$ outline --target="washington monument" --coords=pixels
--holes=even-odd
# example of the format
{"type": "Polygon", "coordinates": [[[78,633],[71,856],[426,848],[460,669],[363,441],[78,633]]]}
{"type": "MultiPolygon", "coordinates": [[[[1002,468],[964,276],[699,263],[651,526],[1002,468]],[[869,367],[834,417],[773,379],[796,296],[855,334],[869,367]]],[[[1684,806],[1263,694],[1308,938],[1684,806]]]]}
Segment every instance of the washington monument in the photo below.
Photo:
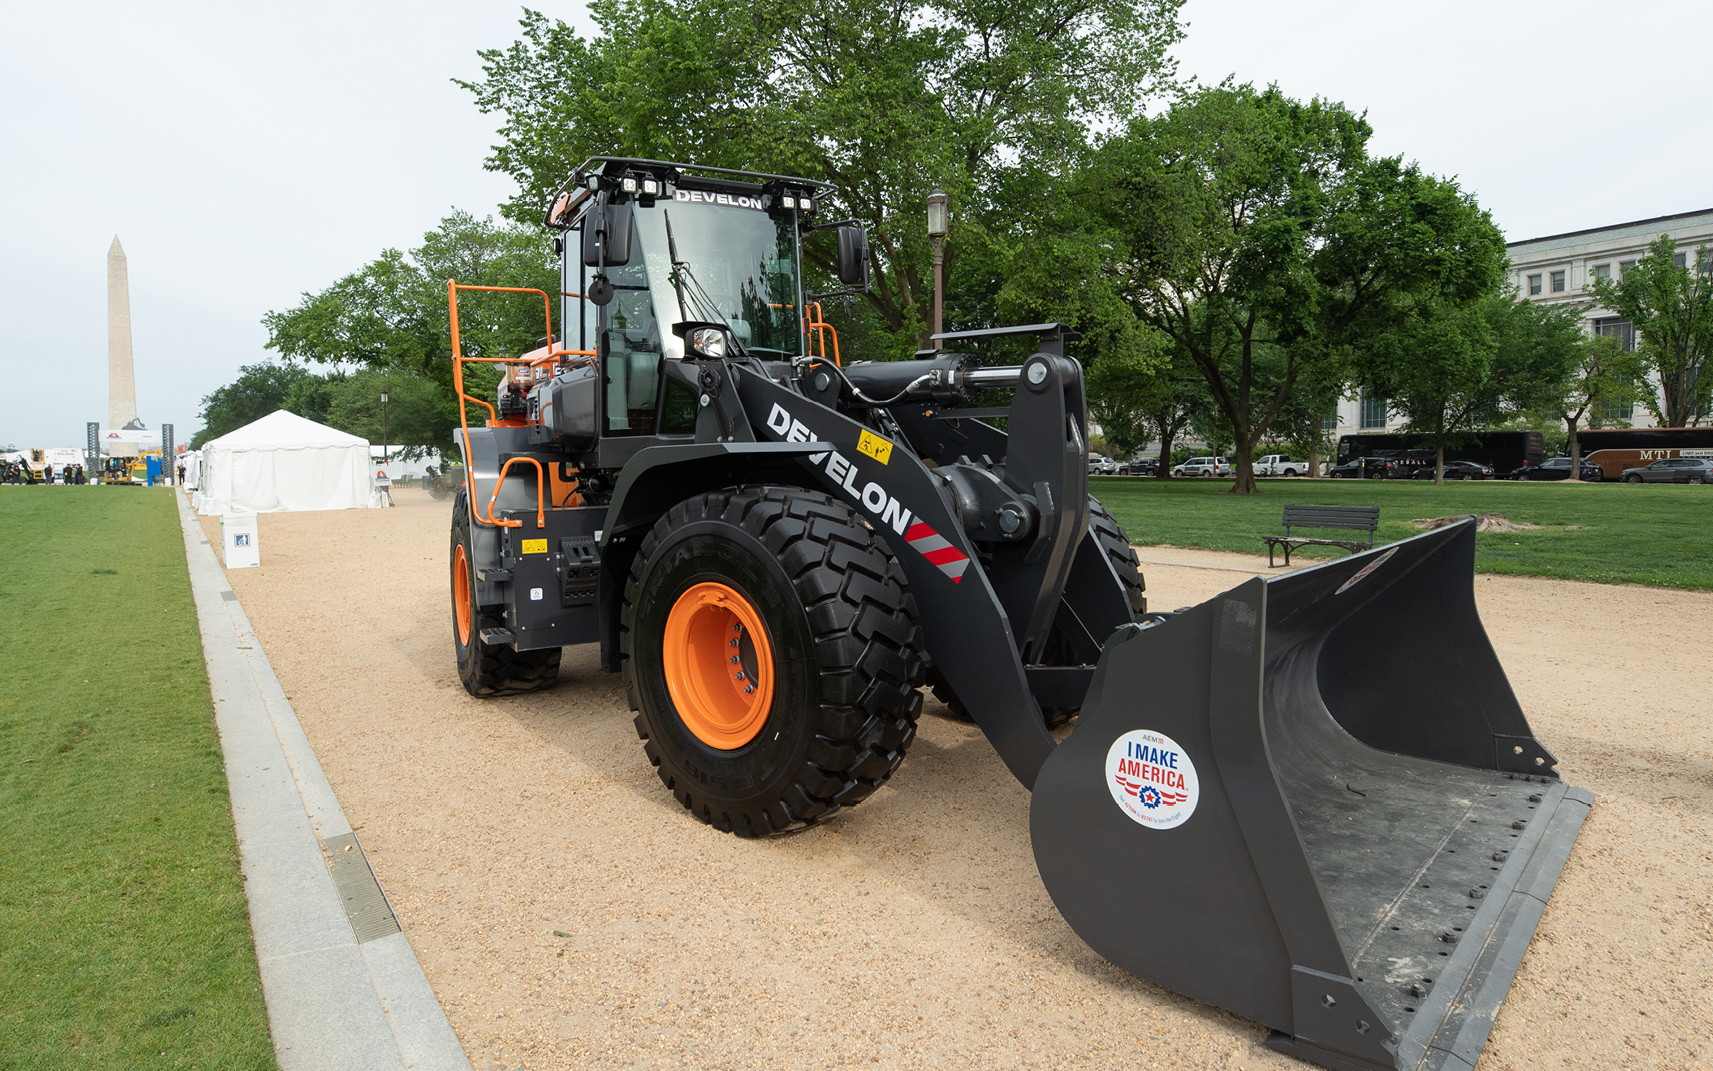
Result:
{"type": "MultiPolygon", "coordinates": [[[[131,426],[137,417],[134,378],[130,304],[129,299],[127,258],[116,235],[108,252],[109,394],[109,428],[121,429],[131,426]]],[[[116,448],[125,444],[110,444],[116,448]]],[[[130,452],[135,453],[134,445],[130,452]]]]}

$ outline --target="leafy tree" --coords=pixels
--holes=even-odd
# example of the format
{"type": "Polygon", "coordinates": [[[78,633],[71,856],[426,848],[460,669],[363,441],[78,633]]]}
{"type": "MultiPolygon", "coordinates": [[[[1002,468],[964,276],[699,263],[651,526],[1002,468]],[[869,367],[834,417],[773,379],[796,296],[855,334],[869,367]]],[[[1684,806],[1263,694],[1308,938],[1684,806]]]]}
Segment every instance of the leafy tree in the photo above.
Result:
{"type": "MultiPolygon", "coordinates": [[[[1078,157],[1090,130],[1123,121],[1171,78],[1168,48],[1181,37],[1176,0],[1081,0],[1045,8],[986,0],[855,1],[834,6],[795,0],[738,10],[712,0],[595,0],[589,11],[599,30],[586,40],[566,24],[526,11],[519,41],[484,53],[484,77],[466,85],[483,111],[505,116],[489,167],[515,177],[520,191],[506,211],[517,220],[534,220],[573,167],[590,155],[625,154],[806,175],[839,186],[824,215],[855,217],[869,226],[874,288],[863,300],[899,354],[916,348],[931,300],[931,256],[922,216],[926,195],[937,184],[950,194],[960,219],[947,246],[947,274],[956,280],[961,245],[981,234],[1014,234],[1040,205],[1045,176],[1078,157]]],[[[830,279],[833,251],[825,240],[810,243],[808,257],[830,279]]]]}
{"type": "Polygon", "coordinates": [[[1495,289],[1504,271],[1504,241],[1489,217],[1451,182],[1428,176],[1396,159],[1368,158],[1369,124],[1338,103],[1293,101],[1276,90],[1226,84],[1185,95],[1160,116],[1134,118],[1122,135],[1108,140],[1087,172],[1081,194],[1117,242],[1126,295],[1140,318],[1184,349],[1202,375],[1235,444],[1236,493],[1254,493],[1253,456],[1306,372],[1323,381],[1337,380],[1337,365],[1368,339],[1392,331],[1411,307],[1437,298],[1462,303],[1495,289]]]}
{"type": "Polygon", "coordinates": [[[444,446],[447,397],[438,384],[425,377],[393,374],[381,370],[363,369],[332,384],[327,422],[332,426],[367,439],[377,445],[390,440],[390,445],[403,446],[403,456],[419,455],[430,447],[455,455],[457,448],[444,446]],[[383,390],[389,393],[384,415],[380,395],[383,390]]]}
{"type": "Polygon", "coordinates": [[[1661,384],[1658,396],[1648,392],[1642,400],[1665,426],[1678,427],[1696,423],[1707,415],[1713,395],[1713,370],[1709,370],[1709,358],[1713,353],[1713,271],[1709,270],[1709,249],[1703,246],[1696,252],[1694,265],[1676,266],[1676,240],[1664,234],[1650,244],[1648,253],[1617,279],[1596,279],[1591,287],[1599,303],[1633,324],[1641,340],[1640,351],[1661,384]]]}
{"type": "Polygon", "coordinates": [[[1436,451],[1435,481],[1443,484],[1444,450],[1468,438],[1476,428],[1497,423],[1561,396],[1583,343],[1575,312],[1535,304],[1501,292],[1472,303],[1432,300],[1412,309],[1393,330],[1374,340],[1365,356],[1364,385],[1389,398],[1392,409],[1407,418],[1403,433],[1421,438],[1436,451]]]}
{"type": "Polygon", "coordinates": [[[282,403],[281,408],[316,422],[333,426],[331,412],[335,396],[346,374],[338,371],[324,375],[310,375],[295,383],[282,403]]]}
{"type": "Polygon", "coordinates": [[[200,449],[205,443],[251,423],[284,407],[284,402],[298,384],[314,378],[306,369],[293,364],[278,364],[270,361],[240,367],[240,376],[232,383],[218,389],[203,398],[200,415],[204,426],[191,438],[190,449],[200,449]]]}
{"type": "MultiPolygon", "coordinates": [[[[456,453],[452,431],[458,424],[458,409],[452,381],[450,329],[446,284],[452,278],[463,284],[532,287],[554,295],[559,289],[558,268],[540,228],[476,218],[454,211],[409,254],[388,248],[374,261],[316,294],[306,293],[297,308],[265,315],[270,347],[289,359],[390,374],[397,390],[414,405],[432,397],[435,416],[427,425],[404,424],[415,438],[394,441],[456,453]],[[403,383],[417,377],[434,386],[434,392],[415,392],[403,383]]],[[[539,296],[465,291],[459,294],[460,333],[466,357],[518,356],[541,345],[547,328],[539,296]]],[[[482,366],[466,366],[466,392],[479,398],[491,392],[499,375],[482,366]]],[[[297,402],[306,409],[337,415],[339,394],[329,381],[326,396],[301,395],[297,402]]],[[[373,438],[379,438],[378,389],[373,438]]],[[[353,420],[360,407],[342,410],[353,420]]]]}
{"type": "MultiPolygon", "coordinates": [[[[1625,350],[1620,340],[1610,336],[1582,336],[1578,341],[1575,362],[1562,388],[1548,403],[1546,408],[1554,419],[1563,423],[1566,435],[1566,449],[1571,461],[1571,479],[1580,479],[1580,460],[1579,427],[1585,420],[1589,427],[1599,427],[1603,421],[1601,414],[1606,405],[1632,405],[1640,396],[1647,369],[1645,360],[1640,354],[1625,350]]],[[[1579,310],[1566,308],[1565,318],[1574,318],[1579,310]]]]}

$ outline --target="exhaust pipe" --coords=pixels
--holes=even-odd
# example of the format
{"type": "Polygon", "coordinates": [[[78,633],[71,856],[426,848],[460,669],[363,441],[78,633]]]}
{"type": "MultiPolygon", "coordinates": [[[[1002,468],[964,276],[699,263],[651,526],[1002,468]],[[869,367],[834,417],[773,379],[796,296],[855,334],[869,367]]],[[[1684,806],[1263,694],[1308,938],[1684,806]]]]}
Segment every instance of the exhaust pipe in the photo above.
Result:
{"type": "Polygon", "coordinates": [[[1552,756],[1535,739],[1480,622],[1473,599],[1474,518],[1456,525],[1312,569],[1246,583],[1157,625],[1124,626],[1105,646],[1076,731],[1049,756],[1034,787],[1030,829],[1041,879],[1066,920],[1097,952],[1135,975],[1273,1027],[1271,1047],[1337,1069],[1463,1069],[1474,1065],[1594,797],[1559,780],[1552,756]]]}

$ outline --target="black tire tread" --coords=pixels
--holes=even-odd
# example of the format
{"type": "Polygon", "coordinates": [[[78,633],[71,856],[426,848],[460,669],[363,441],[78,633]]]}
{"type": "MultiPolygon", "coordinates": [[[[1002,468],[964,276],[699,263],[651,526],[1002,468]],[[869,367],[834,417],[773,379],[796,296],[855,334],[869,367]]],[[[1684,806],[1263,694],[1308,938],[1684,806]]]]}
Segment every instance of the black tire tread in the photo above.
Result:
{"type": "Polygon", "coordinates": [[[793,831],[823,821],[871,796],[899,768],[915,735],[922,704],[922,634],[904,573],[887,548],[848,506],[820,492],[762,484],[702,493],[672,507],[643,539],[625,586],[620,621],[620,646],[628,698],[648,758],[669,791],[700,821],[740,836],[756,837],[793,831]],[[717,810],[699,797],[693,785],[678,785],[649,732],[630,655],[637,597],[646,563],[676,527],[716,518],[742,528],[773,553],[789,577],[810,624],[820,669],[822,703],[814,713],[816,736],[798,777],[780,799],[753,814],[717,810]]]}

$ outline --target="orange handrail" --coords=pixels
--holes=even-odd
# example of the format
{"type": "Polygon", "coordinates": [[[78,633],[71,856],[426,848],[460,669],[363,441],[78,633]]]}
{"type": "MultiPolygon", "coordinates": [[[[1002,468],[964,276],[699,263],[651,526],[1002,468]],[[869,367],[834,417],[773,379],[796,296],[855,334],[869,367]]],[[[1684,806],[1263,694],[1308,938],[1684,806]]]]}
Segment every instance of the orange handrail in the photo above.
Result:
{"type": "MultiPolygon", "coordinates": [[[[447,281],[455,393],[460,403],[460,429],[468,445],[468,424],[467,403],[474,402],[488,410],[488,426],[498,426],[501,422],[494,404],[468,394],[465,389],[462,367],[465,362],[509,365],[528,372],[528,382],[536,382],[544,370],[549,378],[556,372],[556,365],[563,357],[596,357],[594,350],[563,350],[554,348],[553,339],[551,296],[546,291],[536,288],[459,284],[454,280],[447,281]],[[461,290],[507,293],[536,294],[542,296],[548,353],[538,358],[508,357],[477,358],[463,356],[457,293],[461,290]]],[[[466,486],[472,504],[476,501],[473,468],[466,465],[466,486]]],[[[494,524],[491,497],[486,518],[482,517],[480,508],[472,508],[476,520],[494,524]]],[[[538,494],[538,527],[544,526],[544,515],[540,511],[544,494],[538,494]]],[[[560,291],[562,296],[582,299],[583,295],[560,291]]],[[[538,462],[538,485],[543,483],[538,462]]],[[[504,526],[516,526],[519,522],[511,522],[504,526]]]]}
{"type": "Polygon", "coordinates": [[[487,516],[483,517],[477,512],[477,518],[489,524],[504,527],[522,527],[522,521],[494,517],[493,510],[497,497],[510,466],[520,461],[532,464],[537,468],[538,484],[537,528],[545,528],[545,503],[546,499],[545,486],[546,479],[545,470],[539,460],[531,457],[513,457],[506,461],[500,471],[487,507],[487,516]]]}
{"type": "Polygon", "coordinates": [[[836,330],[825,321],[821,304],[817,302],[812,302],[805,305],[805,333],[810,336],[810,351],[818,339],[820,346],[819,358],[827,360],[827,336],[831,335],[833,351],[831,360],[837,368],[841,366],[836,330]]]}

